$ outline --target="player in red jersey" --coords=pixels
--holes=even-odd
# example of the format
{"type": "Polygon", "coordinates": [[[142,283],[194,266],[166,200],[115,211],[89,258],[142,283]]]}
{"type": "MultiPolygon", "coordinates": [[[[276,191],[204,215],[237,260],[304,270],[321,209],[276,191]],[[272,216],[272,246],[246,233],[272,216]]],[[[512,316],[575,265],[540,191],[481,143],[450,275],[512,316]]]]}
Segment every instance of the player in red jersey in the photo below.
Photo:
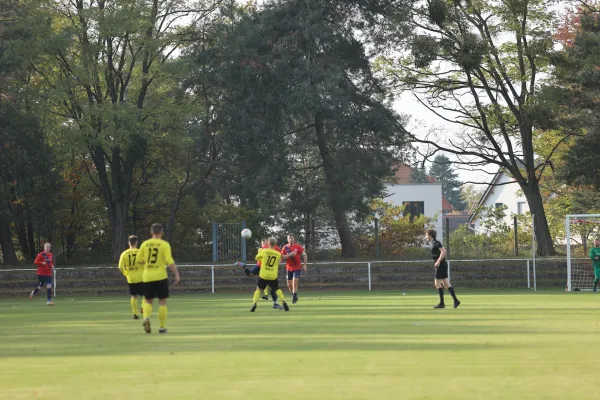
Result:
{"type": "Polygon", "coordinates": [[[41,290],[44,285],[47,289],[47,305],[52,306],[55,304],[52,300],[52,280],[54,264],[54,258],[51,252],[51,243],[45,243],[43,252],[39,253],[34,262],[34,264],[38,266],[37,271],[37,280],[38,282],[28,298],[31,300],[35,294],[41,290]]]}
{"type": "MultiPolygon", "coordinates": [[[[250,270],[245,262],[237,262],[233,265],[238,266],[243,268],[246,275],[249,277],[252,275],[258,276],[260,272],[261,262],[262,261],[258,261],[250,270]]],[[[278,298],[275,292],[271,291],[271,295],[274,303],[273,306],[274,309],[284,309],[277,301],[278,298]]],[[[269,247],[267,239],[261,239],[261,247],[259,251],[263,249],[268,249],[269,247]]],[[[263,300],[268,300],[269,287],[264,289],[264,294],[262,297],[263,300]]],[[[276,245],[272,248],[281,253],[281,249],[276,245]]]]}
{"type": "Polygon", "coordinates": [[[288,278],[288,288],[293,295],[293,299],[292,303],[295,304],[298,302],[298,288],[299,280],[302,271],[307,271],[307,256],[303,247],[296,243],[295,236],[292,234],[287,234],[288,244],[283,249],[282,254],[291,256],[286,260],[286,267],[288,278]]]}

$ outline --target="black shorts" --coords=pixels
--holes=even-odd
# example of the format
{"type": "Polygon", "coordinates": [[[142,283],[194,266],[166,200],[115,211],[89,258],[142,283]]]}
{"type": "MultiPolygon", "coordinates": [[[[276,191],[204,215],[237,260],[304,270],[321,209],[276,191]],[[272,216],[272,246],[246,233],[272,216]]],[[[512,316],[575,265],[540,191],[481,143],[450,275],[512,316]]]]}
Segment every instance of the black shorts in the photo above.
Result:
{"type": "Polygon", "coordinates": [[[144,287],[143,294],[146,299],[152,299],[156,298],[160,299],[164,299],[169,297],[168,279],[163,280],[150,282],[144,282],[144,287]]]}
{"type": "Polygon", "coordinates": [[[138,282],[140,283],[130,283],[129,286],[129,292],[131,296],[143,296],[144,294],[144,287],[145,287],[143,282],[138,282]]]}
{"type": "Polygon", "coordinates": [[[442,280],[442,279],[446,279],[449,277],[448,270],[448,264],[445,260],[440,263],[440,266],[436,269],[435,274],[435,279],[442,280]]]}
{"type": "Polygon", "coordinates": [[[277,279],[273,280],[266,280],[259,277],[257,281],[257,287],[262,290],[266,289],[268,285],[271,289],[272,293],[276,292],[279,288],[278,280],[277,279]]]}

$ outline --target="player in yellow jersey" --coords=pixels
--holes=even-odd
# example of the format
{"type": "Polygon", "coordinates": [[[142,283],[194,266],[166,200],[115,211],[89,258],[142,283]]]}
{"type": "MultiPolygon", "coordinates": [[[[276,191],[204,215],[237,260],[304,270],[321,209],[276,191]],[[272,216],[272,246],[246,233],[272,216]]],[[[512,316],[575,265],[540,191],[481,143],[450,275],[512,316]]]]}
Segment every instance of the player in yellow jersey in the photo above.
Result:
{"type": "Polygon", "coordinates": [[[162,240],[163,232],[162,225],[156,223],[151,226],[152,238],[145,241],[140,248],[137,259],[139,264],[144,266],[143,280],[144,284],[144,295],[145,299],[143,307],[144,328],[147,333],[151,333],[150,317],[151,317],[154,297],[159,299],[159,305],[158,316],[160,324],[159,333],[166,333],[167,307],[167,299],[169,296],[167,266],[175,276],[174,285],[180,284],[180,276],[176,265],[171,253],[171,249],[170,244],[166,241],[162,240]]]}
{"type": "Polygon", "coordinates": [[[143,296],[143,291],[144,287],[143,280],[143,268],[136,263],[137,256],[139,252],[138,245],[138,237],[133,235],[128,238],[129,249],[125,251],[121,254],[118,267],[121,272],[126,278],[129,285],[130,301],[131,307],[133,314],[133,319],[140,319],[137,312],[138,308],[138,296],[143,296]]]}
{"type": "Polygon", "coordinates": [[[283,255],[275,249],[278,241],[273,237],[268,238],[268,248],[260,249],[256,257],[256,259],[261,265],[256,289],[253,298],[253,305],[250,311],[255,312],[258,301],[261,297],[261,293],[269,286],[271,289],[271,293],[276,293],[278,299],[281,299],[284,310],[289,312],[289,307],[285,301],[283,293],[279,287],[278,278],[279,264],[282,258],[285,259],[296,254],[283,255]]]}

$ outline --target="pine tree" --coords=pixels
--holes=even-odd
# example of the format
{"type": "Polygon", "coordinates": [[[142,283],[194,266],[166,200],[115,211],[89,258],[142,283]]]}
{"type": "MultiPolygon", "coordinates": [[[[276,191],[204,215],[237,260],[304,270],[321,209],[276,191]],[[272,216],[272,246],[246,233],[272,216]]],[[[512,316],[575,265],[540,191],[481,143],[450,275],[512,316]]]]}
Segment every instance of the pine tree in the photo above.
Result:
{"type": "Polygon", "coordinates": [[[444,198],[452,205],[455,210],[465,210],[466,205],[461,196],[460,185],[461,184],[458,178],[458,174],[453,170],[451,162],[447,156],[443,155],[437,155],[435,158],[428,174],[438,182],[442,184],[442,190],[444,198]]]}
{"type": "Polygon", "coordinates": [[[600,71],[598,53],[598,49],[600,45],[600,12],[586,8],[580,8],[572,20],[573,24],[572,29],[575,35],[574,39],[564,42],[564,50],[555,53],[552,61],[555,66],[554,73],[556,86],[546,88],[544,94],[556,107],[556,119],[561,131],[570,132],[579,138],[574,142],[566,156],[566,162],[561,171],[562,178],[571,184],[593,185],[596,189],[600,189],[600,158],[597,153],[600,146],[600,115],[598,111],[598,105],[600,101],[600,71]]]}

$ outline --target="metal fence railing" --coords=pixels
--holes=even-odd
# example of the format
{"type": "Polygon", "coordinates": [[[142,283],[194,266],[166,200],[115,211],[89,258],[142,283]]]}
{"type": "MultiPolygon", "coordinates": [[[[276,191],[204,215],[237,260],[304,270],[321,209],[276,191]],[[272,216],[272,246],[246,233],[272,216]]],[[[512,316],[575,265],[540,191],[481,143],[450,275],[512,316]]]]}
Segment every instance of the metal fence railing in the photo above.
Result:
{"type": "MultiPolygon", "coordinates": [[[[301,284],[304,290],[380,290],[425,289],[433,286],[433,271],[432,262],[428,260],[396,261],[366,261],[318,262],[308,263],[308,272],[303,275],[301,284]]],[[[503,259],[470,259],[450,261],[450,277],[455,286],[469,288],[517,288],[537,290],[539,288],[563,288],[567,280],[567,263],[565,258],[547,258],[534,260],[526,258],[507,258],[503,259]]],[[[57,267],[54,271],[54,293],[62,295],[82,295],[114,293],[122,293],[126,291],[125,279],[116,267],[57,267]]],[[[208,293],[247,291],[249,287],[253,286],[239,267],[219,264],[184,264],[179,266],[181,270],[182,282],[180,286],[173,287],[173,291],[204,292],[208,293]]],[[[34,283],[35,269],[0,269],[0,287],[5,295],[12,296],[23,295],[30,292],[34,283]]],[[[283,265],[280,271],[280,281],[285,279],[283,265]]]]}

